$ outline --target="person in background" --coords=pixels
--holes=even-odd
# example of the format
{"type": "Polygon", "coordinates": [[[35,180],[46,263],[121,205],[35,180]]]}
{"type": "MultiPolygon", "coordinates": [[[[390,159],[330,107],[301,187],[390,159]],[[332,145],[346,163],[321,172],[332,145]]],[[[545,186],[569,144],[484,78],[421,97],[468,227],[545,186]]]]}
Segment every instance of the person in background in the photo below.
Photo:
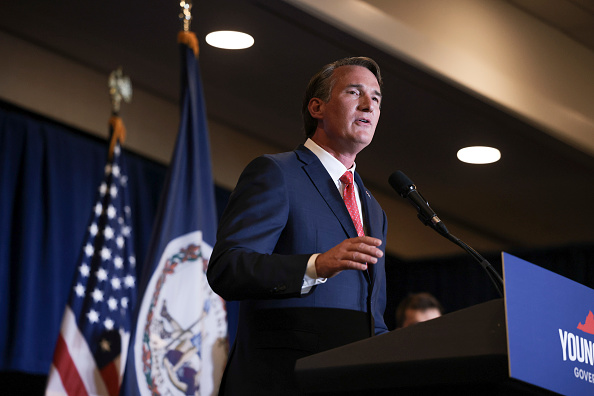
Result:
{"type": "Polygon", "coordinates": [[[421,322],[433,319],[439,317],[443,314],[443,307],[435,297],[429,293],[424,292],[422,293],[410,294],[403,300],[399,304],[396,311],[396,328],[402,328],[421,322]]]}
{"type": "Polygon", "coordinates": [[[251,162],[242,173],[221,219],[207,271],[208,280],[213,290],[225,299],[241,301],[237,334],[223,377],[220,390],[220,395],[298,395],[299,391],[294,371],[297,359],[388,331],[383,318],[386,302],[386,283],[384,253],[388,219],[379,204],[365,187],[355,167],[355,156],[371,143],[380,116],[381,80],[379,66],[370,58],[356,57],[343,59],[324,66],[311,80],[306,90],[302,110],[307,140],[294,151],[260,157],[251,162]]]}

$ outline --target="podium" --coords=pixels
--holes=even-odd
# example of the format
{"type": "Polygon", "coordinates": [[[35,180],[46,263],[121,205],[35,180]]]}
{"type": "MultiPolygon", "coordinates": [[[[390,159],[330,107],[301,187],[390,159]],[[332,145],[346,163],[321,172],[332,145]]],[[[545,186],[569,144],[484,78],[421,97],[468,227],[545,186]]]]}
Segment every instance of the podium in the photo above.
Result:
{"type": "Polygon", "coordinates": [[[300,359],[296,363],[295,372],[299,386],[308,395],[439,395],[448,393],[466,395],[523,395],[594,394],[594,314],[590,313],[594,306],[594,290],[504,253],[505,299],[494,300],[445,315],[441,317],[300,359]]]}
{"type": "Polygon", "coordinates": [[[437,395],[449,392],[453,394],[506,395],[523,394],[548,394],[539,389],[509,378],[504,303],[502,298],[445,315],[441,317],[304,358],[298,360],[296,364],[296,375],[301,388],[309,395],[390,395],[394,394],[437,395]]]}

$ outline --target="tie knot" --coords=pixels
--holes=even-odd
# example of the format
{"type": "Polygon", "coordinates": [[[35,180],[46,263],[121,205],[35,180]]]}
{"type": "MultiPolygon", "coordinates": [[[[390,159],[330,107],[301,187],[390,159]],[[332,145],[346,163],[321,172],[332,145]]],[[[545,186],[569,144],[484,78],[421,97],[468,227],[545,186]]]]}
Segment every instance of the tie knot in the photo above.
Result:
{"type": "Polygon", "coordinates": [[[340,178],[339,180],[346,185],[353,184],[353,176],[352,172],[348,171],[346,171],[340,178]]]}

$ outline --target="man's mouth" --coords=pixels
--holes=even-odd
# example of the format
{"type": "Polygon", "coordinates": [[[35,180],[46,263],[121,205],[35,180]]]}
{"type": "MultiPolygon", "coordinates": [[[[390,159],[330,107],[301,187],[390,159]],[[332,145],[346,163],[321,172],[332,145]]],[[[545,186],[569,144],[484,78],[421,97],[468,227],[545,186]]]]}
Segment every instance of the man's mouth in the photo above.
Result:
{"type": "Polygon", "coordinates": [[[361,118],[356,120],[358,121],[356,122],[360,122],[369,124],[371,122],[367,119],[361,118]]]}

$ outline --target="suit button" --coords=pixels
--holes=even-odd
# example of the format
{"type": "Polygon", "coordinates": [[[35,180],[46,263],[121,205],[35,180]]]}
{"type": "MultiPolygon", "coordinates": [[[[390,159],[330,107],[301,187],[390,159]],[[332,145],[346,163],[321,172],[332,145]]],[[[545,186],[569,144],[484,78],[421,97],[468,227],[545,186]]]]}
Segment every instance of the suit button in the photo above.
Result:
{"type": "Polygon", "coordinates": [[[285,290],[286,290],[286,285],[281,285],[274,287],[272,290],[273,293],[276,293],[281,292],[285,290]]]}

